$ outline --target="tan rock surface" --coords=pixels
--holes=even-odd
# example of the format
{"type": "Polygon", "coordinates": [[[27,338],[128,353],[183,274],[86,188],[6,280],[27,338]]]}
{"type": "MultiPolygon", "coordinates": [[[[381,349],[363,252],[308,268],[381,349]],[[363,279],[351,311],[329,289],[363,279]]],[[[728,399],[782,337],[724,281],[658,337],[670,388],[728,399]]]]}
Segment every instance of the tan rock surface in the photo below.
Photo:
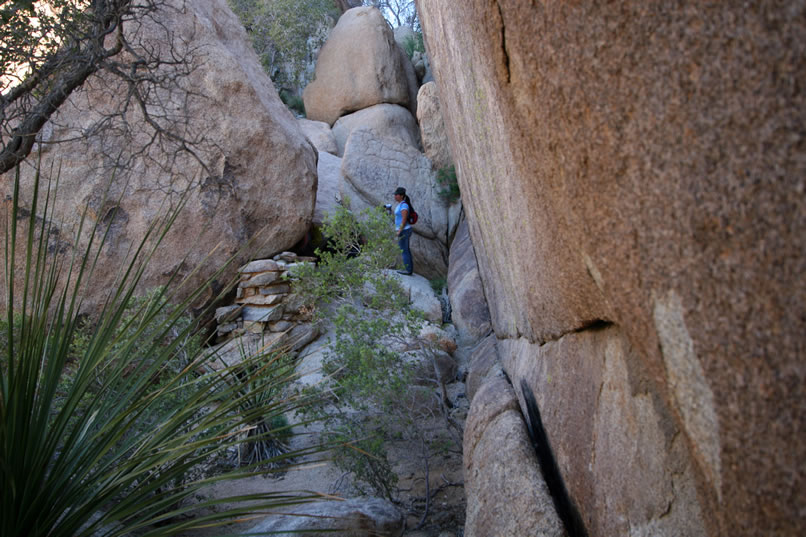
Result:
{"type": "MultiPolygon", "coordinates": [[[[87,207],[91,223],[111,224],[109,241],[103,250],[85,305],[88,311],[98,306],[111,287],[131,246],[138,244],[164,203],[177,204],[180,192],[191,184],[187,204],[144,275],[143,288],[165,283],[174,270],[180,279],[202,265],[190,279],[186,291],[210,276],[251,239],[255,239],[257,248],[249,253],[259,258],[290,247],[300,239],[310,225],[316,187],[316,161],[313,148],[299,130],[295,120],[282,103],[257,58],[240,23],[223,0],[205,0],[186,4],[186,11],[167,11],[159,22],[177,35],[194,38],[194,45],[205,52],[197,57],[198,64],[185,83],[206,97],[190,101],[193,130],[208,134],[209,143],[198,149],[200,158],[208,167],[208,171],[188,155],[165,154],[154,147],[126,173],[118,173],[107,193],[111,172],[95,138],[84,138],[80,129],[95,115],[84,106],[89,99],[103,110],[109,97],[102,80],[91,79],[86,90],[71,98],[58,113],[58,125],[52,132],[53,140],[78,136],[77,141],[45,147],[42,159],[45,169],[61,167],[58,203],[54,217],[66,247],[73,246],[71,230],[87,207]],[[159,165],[169,163],[175,158],[173,170],[167,172],[159,165]]],[[[107,153],[129,150],[129,142],[106,137],[105,144],[121,143],[117,148],[106,146],[107,153]]],[[[31,169],[25,167],[22,198],[29,202],[31,169]]],[[[234,276],[241,258],[220,276],[219,282],[234,276]]],[[[133,143],[142,142],[142,132],[133,143]]],[[[135,113],[131,124],[138,125],[135,113]]],[[[5,190],[11,181],[3,180],[5,190]]]]}
{"type": "Polygon", "coordinates": [[[440,241],[430,239],[415,233],[410,240],[410,247],[413,258],[415,272],[429,279],[438,278],[444,278],[447,271],[448,263],[448,248],[440,241]]]}
{"type": "MultiPolygon", "coordinates": [[[[522,337],[536,345],[607,322],[615,324],[629,348],[627,370],[648,403],[614,414],[608,428],[617,439],[631,429],[651,441],[657,419],[678,432],[680,442],[667,442],[645,460],[627,451],[618,461],[631,472],[584,503],[583,519],[605,520],[610,501],[619,511],[644,483],[652,483],[652,508],[641,517],[649,524],[670,490],[675,491],[672,507],[678,520],[702,521],[706,535],[799,535],[806,522],[802,508],[806,503],[806,442],[800,441],[806,413],[806,364],[803,360],[806,332],[806,196],[806,166],[801,125],[806,121],[806,100],[800,88],[806,84],[806,34],[802,4],[689,4],[631,1],[620,4],[495,2],[419,2],[419,9],[434,73],[442,88],[442,106],[495,331],[500,338],[522,337]],[[695,493],[682,492],[651,464],[668,458],[691,461],[695,493]]],[[[576,451],[578,433],[547,411],[547,427],[562,432],[554,449],[569,475],[583,475],[591,460],[576,451]]],[[[591,389],[590,373],[584,370],[551,381],[552,400],[577,401],[573,386],[591,389]]],[[[597,360],[602,348],[580,348],[580,367],[597,360]]],[[[645,529],[643,534],[680,535],[679,531],[645,529]]],[[[635,398],[621,386],[610,398],[635,398]]]]}
{"type": "Polygon", "coordinates": [[[402,47],[398,45],[397,50],[397,54],[402,65],[404,74],[406,80],[408,96],[408,108],[415,117],[417,113],[417,97],[419,89],[419,80],[414,65],[402,47]]]}
{"type": "Polygon", "coordinates": [[[298,118],[297,121],[300,128],[303,133],[311,142],[319,152],[326,152],[334,155],[338,154],[338,147],[331,128],[329,124],[321,121],[315,121],[303,118],[298,118]]]}
{"type": "Polygon", "coordinates": [[[484,382],[487,377],[501,371],[501,367],[496,346],[496,339],[494,334],[490,334],[476,345],[470,354],[468,368],[468,375],[466,381],[466,390],[468,399],[472,401],[475,395],[484,382]]]}
{"type": "Polygon", "coordinates": [[[395,42],[392,30],[376,8],[359,7],[351,9],[342,15],[319,54],[316,65],[315,80],[305,88],[303,96],[307,117],[312,120],[323,121],[331,125],[343,115],[381,103],[399,104],[403,106],[410,106],[411,102],[407,71],[404,60],[408,60],[395,42]]]}
{"type": "Polygon", "coordinates": [[[420,87],[417,98],[418,105],[417,110],[417,116],[423,148],[426,156],[432,161],[435,171],[453,164],[453,160],[450,150],[450,146],[445,127],[439,100],[438,88],[435,82],[431,81],[420,87]]]}
{"type": "Polygon", "coordinates": [[[320,152],[317,166],[318,174],[318,181],[316,201],[313,219],[313,223],[320,226],[325,220],[327,214],[334,214],[338,206],[341,202],[341,187],[343,180],[341,172],[342,159],[330,153],[320,152]]]}
{"type": "Polygon", "coordinates": [[[512,388],[504,377],[498,376],[489,379],[484,383],[471,404],[464,433],[464,453],[465,487],[467,498],[467,515],[464,535],[468,537],[483,537],[495,535],[518,536],[536,535],[562,537],[566,533],[557,515],[549,492],[538,467],[535,453],[530,441],[512,388]]]}
{"type": "Polygon", "coordinates": [[[491,332],[492,328],[489,310],[485,296],[482,281],[480,277],[474,249],[470,237],[466,220],[461,220],[450,248],[449,267],[447,281],[451,306],[451,318],[459,334],[460,342],[466,344],[473,344],[491,332]]]}
{"type": "Polygon", "coordinates": [[[408,109],[398,105],[388,104],[378,104],[341,117],[333,126],[332,132],[336,142],[337,148],[336,155],[343,156],[345,147],[350,134],[357,128],[363,127],[372,129],[384,136],[396,137],[408,143],[415,148],[420,149],[419,131],[416,120],[408,109]]]}
{"type": "Polygon", "coordinates": [[[640,363],[618,328],[611,326],[567,335],[559,340],[540,345],[531,344],[524,339],[499,341],[498,346],[504,367],[511,379],[526,379],[536,397],[548,436],[568,489],[582,513],[586,513],[586,526],[591,535],[708,535],[702,513],[697,505],[695,463],[673,418],[673,410],[655,395],[646,391],[647,380],[635,364],[640,363]]]}

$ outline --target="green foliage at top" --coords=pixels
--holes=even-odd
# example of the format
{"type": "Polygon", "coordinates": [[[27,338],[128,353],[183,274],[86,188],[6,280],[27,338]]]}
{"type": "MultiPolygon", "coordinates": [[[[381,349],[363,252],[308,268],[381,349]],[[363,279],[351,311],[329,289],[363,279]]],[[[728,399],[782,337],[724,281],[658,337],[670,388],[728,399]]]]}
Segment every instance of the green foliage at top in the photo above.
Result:
{"type": "Polygon", "coordinates": [[[447,204],[451,204],[459,200],[461,195],[457,179],[456,170],[454,164],[440,169],[437,173],[436,178],[438,189],[438,196],[447,204]]]}
{"type": "Polygon", "coordinates": [[[306,114],[304,103],[302,98],[285,90],[281,90],[279,94],[281,99],[287,107],[296,113],[305,118],[306,114]]]}
{"type": "Polygon", "coordinates": [[[439,276],[429,280],[429,283],[436,296],[437,295],[440,295],[447,286],[447,280],[444,276],[439,276]]]}
{"type": "Polygon", "coordinates": [[[96,254],[103,246],[103,230],[90,229],[91,242],[86,249],[56,257],[47,251],[53,198],[49,189],[41,203],[38,176],[26,219],[20,205],[18,171],[10,211],[6,218],[4,278],[5,305],[0,366],[0,515],[0,534],[5,537],[167,535],[223,523],[228,518],[303,501],[283,494],[255,494],[210,501],[197,506],[195,498],[201,488],[217,481],[253,475],[247,467],[209,478],[192,477],[195,468],[240,442],[239,435],[257,420],[296,410],[301,400],[278,398],[243,411],[244,392],[259,378],[284,380],[260,365],[262,357],[250,358],[237,370],[250,372],[233,383],[233,370],[213,371],[208,355],[198,353],[193,338],[193,324],[186,321],[184,311],[207,286],[202,286],[173,308],[169,288],[157,289],[142,299],[135,299],[135,289],[156,247],[174,222],[176,211],[156,219],[130,263],[123,267],[96,322],[82,329],[80,291],[91,284],[96,254]],[[222,511],[208,510],[216,503],[244,501],[255,503],[222,511]],[[26,223],[27,230],[18,229],[18,223],[26,223]]]}
{"type": "Polygon", "coordinates": [[[332,0],[229,0],[229,4],[245,26],[264,67],[278,88],[299,86],[305,82],[305,70],[308,64],[315,60],[314,53],[325,41],[329,27],[335,19],[337,11],[332,0]]]}
{"type": "Polygon", "coordinates": [[[423,35],[421,32],[415,32],[415,36],[409,36],[404,39],[403,48],[409,58],[409,59],[413,59],[414,53],[419,52],[424,53],[425,49],[423,35]]]}
{"type": "MultiPolygon", "coordinates": [[[[19,66],[24,65],[34,71],[55,52],[62,43],[84,31],[86,17],[82,3],[71,0],[51,0],[47,5],[29,0],[7,0],[0,3],[0,81],[15,81],[19,66]]],[[[0,92],[4,92],[6,88],[0,85],[0,92]]]]}
{"type": "Polygon", "coordinates": [[[317,266],[303,265],[295,271],[296,279],[295,289],[309,305],[320,306],[338,301],[353,301],[367,296],[365,284],[384,286],[387,278],[381,273],[382,269],[394,266],[400,253],[388,216],[382,208],[365,209],[356,215],[344,207],[339,207],[336,212],[326,218],[322,231],[327,239],[327,247],[317,249],[316,254],[320,260],[317,266]]]}

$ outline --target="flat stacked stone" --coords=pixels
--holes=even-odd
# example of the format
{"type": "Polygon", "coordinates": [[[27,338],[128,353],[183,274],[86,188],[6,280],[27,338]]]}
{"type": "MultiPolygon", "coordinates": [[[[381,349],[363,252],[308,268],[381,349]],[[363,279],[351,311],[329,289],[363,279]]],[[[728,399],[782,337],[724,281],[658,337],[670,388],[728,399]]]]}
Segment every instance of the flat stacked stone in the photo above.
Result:
{"type": "Polygon", "coordinates": [[[217,309],[216,314],[218,338],[235,337],[247,332],[260,333],[265,331],[276,332],[285,332],[293,329],[297,323],[310,320],[310,314],[304,311],[301,301],[293,297],[288,299],[291,292],[289,273],[302,264],[314,262],[313,258],[300,257],[291,252],[284,252],[271,259],[263,259],[251,261],[239,269],[240,277],[236,292],[235,304],[217,309]]]}

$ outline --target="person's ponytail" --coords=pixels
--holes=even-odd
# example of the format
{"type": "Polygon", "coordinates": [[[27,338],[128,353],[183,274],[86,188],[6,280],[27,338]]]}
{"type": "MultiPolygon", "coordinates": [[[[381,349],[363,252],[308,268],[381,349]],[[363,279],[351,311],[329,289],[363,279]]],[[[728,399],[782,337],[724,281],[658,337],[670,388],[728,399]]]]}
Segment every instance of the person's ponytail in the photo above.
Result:
{"type": "Polygon", "coordinates": [[[411,213],[414,209],[410,199],[408,195],[405,195],[404,197],[404,201],[409,207],[409,215],[411,215],[411,213]]]}

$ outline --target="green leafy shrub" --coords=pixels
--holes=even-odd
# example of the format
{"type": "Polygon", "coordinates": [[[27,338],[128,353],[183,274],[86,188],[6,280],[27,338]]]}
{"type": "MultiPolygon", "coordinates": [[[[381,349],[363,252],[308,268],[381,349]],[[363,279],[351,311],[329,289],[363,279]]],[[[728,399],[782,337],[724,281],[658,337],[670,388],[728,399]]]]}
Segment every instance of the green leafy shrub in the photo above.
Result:
{"type": "Polygon", "coordinates": [[[451,204],[459,200],[461,195],[457,179],[456,171],[454,165],[451,165],[438,170],[436,178],[438,189],[438,196],[447,204],[451,204]]]}
{"type": "Polygon", "coordinates": [[[281,351],[270,352],[256,360],[249,360],[246,352],[241,349],[243,366],[232,368],[227,375],[228,381],[236,389],[239,396],[238,408],[242,414],[256,416],[249,424],[247,433],[239,449],[239,465],[244,466],[261,466],[272,469],[281,468],[286,462],[284,455],[290,451],[289,443],[292,436],[292,427],[284,413],[254,414],[254,410],[270,407],[278,400],[282,400],[282,391],[295,376],[294,368],[295,364],[293,356],[281,351]]]}
{"type": "MultiPolygon", "coordinates": [[[[88,411],[93,401],[104,390],[104,397],[115,399],[122,396],[131,384],[131,376],[137,374],[135,367],[154,363],[154,343],[161,347],[171,347],[163,368],[153,374],[150,381],[152,387],[157,390],[191,363],[192,358],[200,353],[202,348],[200,336],[193,331],[193,321],[189,315],[183,315],[177,318],[167,334],[163,331],[173,307],[167,303],[166,287],[158,287],[139,297],[132,297],[124,307],[120,322],[114,328],[108,351],[103,360],[96,365],[95,372],[78,403],[71,419],[75,421],[88,411]],[[120,354],[124,346],[129,347],[124,361],[120,354]],[[120,368],[122,359],[128,367],[120,368]]],[[[50,414],[55,418],[73,395],[81,361],[88,352],[98,326],[83,319],[76,324],[64,369],[55,394],[50,414]]],[[[124,438],[141,435],[158,422],[163,413],[181,403],[193,389],[184,382],[165,393],[162,397],[130,423],[124,438]]]]}
{"type": "MultiPolygon", "coordinates": [[[[392,225],[382,208],[365,209],[356,215],[341,205],[334,214],[328,216],[321,231],[326,238],[326,246],[315,250],[319,261],[317,265],[302,265],[295,270],[294,277],[296,281],[294,288],[304,302],[315,308],[336,301],[348,301],[367,296],[365,283],[386,285],[387,278],[381,273],[382,269],[393,267],[400,256],[400,251],[392,231],[392,225]]],[[[349,198],[344,202],[349,205],[349,198]]]]}
{"type": "Polygon", "coordinates": [[[415,32],[415,36],[409,36],[404,39],[403,48],[410,60],[414,58],[413,57],[415,52],[419,52],[424,53],[425,49],[423,35],[421,32],[415,32]]]}
{"type": "Polygon", "coordinates": [[[255,50],[264,68],[271,78],[276,87],[298,87],[307,83],[307,66],[315,61],[315,51],[322,46],[327,36],[327,31],[337,17],[337,11],[333,0],[228,0],[229,5],[238,16],[246,29],[255,50]]]}
{"type": "Polygon", "coordinates": [[[281,90],[279,94],[283,102],[287,107],[304,118],[306,114],[305,109],[304,102],[302,98],[285,90],[281,90]]]}
{"type": "MultiPolygon", "coordinates": [[[[355,485],[362,491],[396,499],[398,478],[392,469],[387,452],[391,440],[412,440],[423,444],[423,458],[427,459],[430,443],[417,421],[417,411],[410,403],[415,391],[424,389],[415,382],[416,367],[414,362],[407,360],[404,350],[416,340],[423,315],[409,308],[407,295],[398,281],[382,269],[391,265],[400,253],[387,216],[380,210],[365,211],[356,216],[342,207],[326,219],[323,229],[330,248],[318,252],[320,261],[317,267],[307,266],[295,273],[295,287],[322,316],[326,316],[332,323],[335,335],[323,358],[323,370],[328,376],[328,383],[311,389],[324,403],[306,409],[307,414],[325,423],[324,437],[333,445],[334,461],[339,468],[353,474],[358,481],[355,485]]],[[[433,398],[433,392],[424,395],[433,398]]]]}
{"type": "Polygon", "coordinates": [[[436,295],[440,295],[447,285],[447,278],[439,276],[429,280],[430,286],[436,295]]]}

